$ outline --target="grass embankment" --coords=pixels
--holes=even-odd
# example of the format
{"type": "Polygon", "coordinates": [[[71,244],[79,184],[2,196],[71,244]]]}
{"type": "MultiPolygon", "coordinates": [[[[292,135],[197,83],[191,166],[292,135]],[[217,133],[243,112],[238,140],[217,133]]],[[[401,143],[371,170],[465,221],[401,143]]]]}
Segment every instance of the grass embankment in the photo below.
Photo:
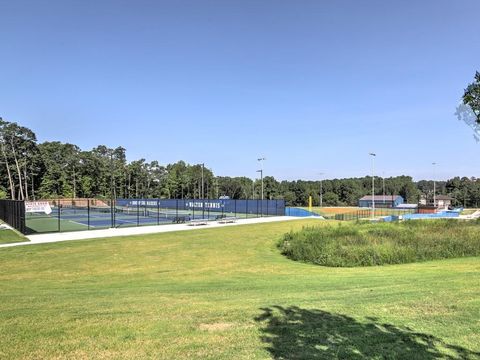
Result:
{"type": "Polygon", "coordinates": [[[19,242],[24,242],[29,240],[17,232],[13,230],[7,229],[1,229],[0,232],[0,244],[14,243],[19,242]]]}
{"type": "Polygon", "coordinates": [[[337,225],[318,227],[307,227],[299,231],[285,234],[279,245],[282,253],[293,260],[303,261],[325,266],[344,267],[366,266],[392,264],[400,264],[431,260],[480,255],[480,222],[461,222],[457,220],[438,220],[434,221],[410,221],[398,223],[384,223],[380,224],[362,223],[341,223],[337,225]]]}
{"type": "Polygon", "coordinates": [[[301,359],[393,359],[476,358],[480,347],[480,263],[479,258],[467,258],[383,267],[351,268],[328,268],[292,261],[281,255],[275,245],[284,233],[319,224],[318,220],[293,221],[116,238],[78,241],[0,249],[0,359],[139,359],[146,358],[169,359],[264,359],[268,358],[301,359]]]}

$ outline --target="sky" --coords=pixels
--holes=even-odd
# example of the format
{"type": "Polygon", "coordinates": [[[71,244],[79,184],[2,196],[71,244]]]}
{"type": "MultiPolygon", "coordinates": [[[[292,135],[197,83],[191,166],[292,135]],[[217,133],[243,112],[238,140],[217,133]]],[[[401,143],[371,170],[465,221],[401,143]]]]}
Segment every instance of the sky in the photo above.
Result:
{"type": "Polygon", "coordinates": [[[479,0],[365,1],[204,0],[138,1],[0,0],[0,117],[34,129],[39,141],[59,141],[73,143],[86,151],[100,144],[126,147],[128,161],[143,158],[165,164],[183,160],[189,163],[203,163],[217,175],[256,177],[260,165],[257,159],[264,156],[264,174],[282,180],[357,177],[372,173],[372,152],[376,152],[375,173],[381,176],[409,175],[417,179],[444,179],[458,175],[480,177],[480,145],[474,139],[472,130],[454,115],[464,89],[480,68],[480,38],[478,28],[479,0]]]}

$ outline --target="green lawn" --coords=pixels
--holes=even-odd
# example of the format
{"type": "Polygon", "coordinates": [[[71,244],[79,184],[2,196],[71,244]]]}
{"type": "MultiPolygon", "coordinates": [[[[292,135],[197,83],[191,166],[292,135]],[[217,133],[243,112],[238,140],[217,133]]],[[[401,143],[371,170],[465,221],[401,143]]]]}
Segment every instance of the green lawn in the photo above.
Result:
{"type": "Polygon", "coordinates": [[[267,358],[286,359],[480,359],[480,258],[474,257],[412,264],[362,268],[328,268],[291,261],[280,254],[275,244],[284,233],[308,225],[319,224],[318,220],[300,220],[295,222],[272,223],[141,236],[90,240],[0,249],[0,358],[44,359],[49,358],[81,359],[86,358],[119,359],[146,358],[177,359],[263,359],[267,358]]]}
{"type": "MultiPolygon", "coordinates": [[[[20,242],[28,241],[28,240],[17,232],[12,230],[6,229],[4,230],[0,230],[0,244],[2,244],[20,242]]],[[[0,268],[1,270],[1,266],[0,264],[0,268]]]]}

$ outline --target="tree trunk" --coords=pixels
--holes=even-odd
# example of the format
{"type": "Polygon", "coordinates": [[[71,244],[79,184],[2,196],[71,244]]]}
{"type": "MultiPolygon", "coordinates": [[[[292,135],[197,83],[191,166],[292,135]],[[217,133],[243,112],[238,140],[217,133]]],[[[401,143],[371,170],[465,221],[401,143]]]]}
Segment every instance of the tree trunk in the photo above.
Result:
{"type": "Polygon", "coordinates": [[[29,198],[28,190],[27,173],[27,162],[25,158],[24,171],[24,180],[25,182],[24,186],[25,190],[25,198],[28,202],[29,198]]]}
{"type": "Polygon", "coordinates": [[[17,171],[19,179],[19,188],[20,194],[19,200],[24,200],[25,198],[23,190],[22,180],[22,176],[20,168],[17,157],[16,158],[15,146],[14,148],[13,140],[10,141],[10,142],[12,149],[12,153],[13,153],[17,171]]]}
{"type": "Polygon", "coordinates": [[[73,166],[73,197],[75,200],[76,196],[76,181],[75,166],[73,166]]]}
{"type": "Polygon", "coordinates": [[[14,200],[15,200],[15,188],[13,182],[12,176],[10,170],[8,162],[8,159],[6,155],[5,146],[2,141],[1,147],[4,158],[8,176],[9,180],[10,189],[11,193],[11,199],[14,200]]]}
{"type": "Polygon", "coordinates": [[[36,198],[35,200],[34,185],[34,175],[31,169],[31,175],[32,177],[31,182],[32,198],[35,202],[36,198]]]}
{"type": "Polygon", "coordinates": [[[130,196],[131,182],[131,175],[129,171],[128,176],[128,182],[127,193],[129,199],[131,195],[130,196]]]}

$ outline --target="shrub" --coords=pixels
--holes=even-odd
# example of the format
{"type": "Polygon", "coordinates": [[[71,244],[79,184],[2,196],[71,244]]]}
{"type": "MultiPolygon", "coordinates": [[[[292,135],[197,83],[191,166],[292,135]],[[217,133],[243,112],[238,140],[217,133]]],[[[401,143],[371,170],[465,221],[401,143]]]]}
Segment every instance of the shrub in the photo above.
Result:
{"type": "Polygon", "coordinates": [[[399,223],[376,223],[338,224],[320,227],[304,227],[300,232],[292,232],[285,234],[279,243],[279,248],[283,254],[293,260],[308,262],[324,266],[347,267],[410,263],[429,260],[480,255],[480,221],[438,220],[429,220],[427,221],[410,221],[399,223]]]}

